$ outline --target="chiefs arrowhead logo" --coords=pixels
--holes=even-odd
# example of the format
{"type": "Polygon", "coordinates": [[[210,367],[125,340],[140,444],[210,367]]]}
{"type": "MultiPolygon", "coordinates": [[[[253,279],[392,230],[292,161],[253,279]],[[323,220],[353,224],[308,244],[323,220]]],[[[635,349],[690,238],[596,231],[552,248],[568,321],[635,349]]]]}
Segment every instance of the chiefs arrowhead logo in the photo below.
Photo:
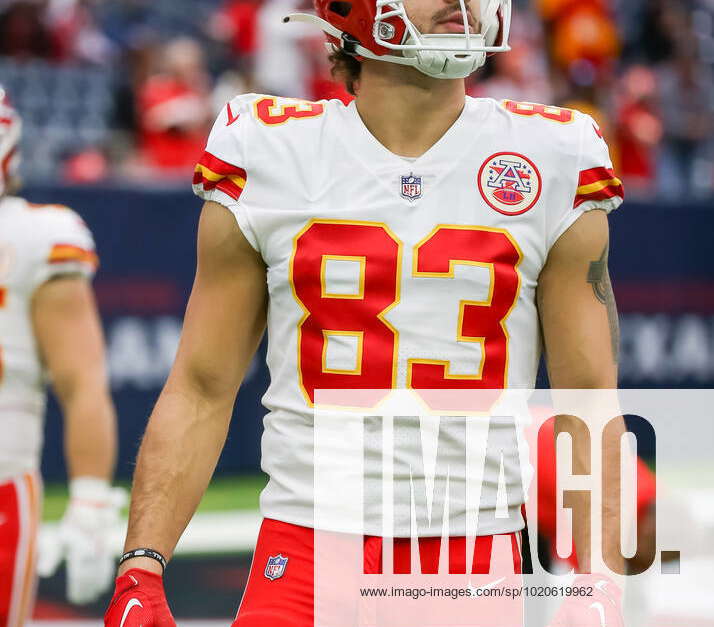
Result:
{"type": "Polygon", "coordinates": [[[228,103],[227,106],[228,121],[226,125],[226,126],[230,126],[236,122],[239,118],[240,117],[240,113],[234,115],[231,108],[230,103],[228,103]]]}

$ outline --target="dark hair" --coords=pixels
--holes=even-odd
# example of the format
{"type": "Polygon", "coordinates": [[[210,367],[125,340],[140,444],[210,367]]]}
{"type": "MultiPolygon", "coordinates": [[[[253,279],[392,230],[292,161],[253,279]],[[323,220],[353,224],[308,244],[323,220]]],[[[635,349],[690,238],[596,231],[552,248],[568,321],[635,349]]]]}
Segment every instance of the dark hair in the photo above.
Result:
{"type": "Polygon", "coordinates": [[[337,50],[329,55],[329,60],[332,64],[331,75],[336,79],[342,80],[345,84],[347,90],[351,95],[356,95],[355,83],[360,79],[362,63],[354,57],[341,50],[337,50]]]}

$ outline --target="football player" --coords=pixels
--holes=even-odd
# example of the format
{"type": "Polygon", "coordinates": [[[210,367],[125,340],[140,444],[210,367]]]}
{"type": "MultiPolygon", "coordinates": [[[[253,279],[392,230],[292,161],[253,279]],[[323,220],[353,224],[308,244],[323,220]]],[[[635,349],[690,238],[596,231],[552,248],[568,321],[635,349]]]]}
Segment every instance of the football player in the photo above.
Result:
{"type": "MultiPolygon", "coordinates": [[[[337,101],[307,102],[250,93],[233,98],[218,117],[193,180],[195,193],[205,201],[198,230],[198,266],[175,365],[147,426],[136,469],[128,533],[114,598],[104,619],[110,627],[173,625],[162,586],[162,572],[211,477],[225,440],[236,393],[267,324],[271,383],[263,402],[267,406],[262,465],[271,478],[261,497],[262,526],[248,583],[234,626],[313,625],[313,409],[317,389],[471,389],[533,388],[543,342],[553,388],[616,388],[618,319],[608,272],[608,214],[623,202],[623,186],[614,173],[602,133],[590,117],[576,111],[538,104],[466,98],[464,79],[483,65],[488,53],[507,52],[512,0],[316,0],[316,16],[294,15],[286,19],[317,23],[326,33],[333,63],[356,98],[348,107],[337,101]]],[[[509,515],[477,530],[487,545],[499,535],[513,540],[498,545],[518,547],[521,502],[508,502],[509,515]]],[[[366,519],[365,559],[379,560],[381,521],[366,519]]],[[[454,537],[464,536],[464,511],[456,511],[448,529],[454,537]]],[[[409,535],[409,520],[397,520],[395,544],[409,535]]],[[[496,511],[495,493],[482,500],[482,507],[496,511]]]]}
{"type": "Polygon", "coordinates": [[[48,575],[66,558],[69,601],[83,604],[97,598],[112,582],[113,561],[105,530],[118,518],[117,498],[109,482],[113,472],[116,445],[114,408],[108,390],[102,332],[90,282],[98,263],[91,234],[77,214],[63,206],[33,204],[13,194],[19,189],[18,169],[21,119],[0,88],[0,433],[0,627],[18,627],[30,618],[34,598],[42,488],[39,475],[46,396],[45,385],[50,379],[64,415],[64,447],[69,475],[70,502],[62,520],[40,558],[42,568],[48,575]]]}

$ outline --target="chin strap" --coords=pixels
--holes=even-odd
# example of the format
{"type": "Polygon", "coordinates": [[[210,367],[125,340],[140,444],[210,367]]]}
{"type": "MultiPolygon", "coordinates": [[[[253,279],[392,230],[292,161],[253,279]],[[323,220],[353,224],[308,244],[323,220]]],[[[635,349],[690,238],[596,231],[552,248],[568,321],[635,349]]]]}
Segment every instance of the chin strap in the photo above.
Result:
{"type": "Polygon", "coordinates": [[[349,54],[374,60],[385,61],[415,67],[417,64],[417,58],[409,58],[393,55],[377,55],[372,52],[322,18],[312,14],[297,13],[288,15],[283,18],[283,23],[294,22],[300,22],[315,25],[327,34],[341,41],[342,45],[339,47],[331,43],[325,43],[329,52],[333,52],[341,49],[349,54]]]}

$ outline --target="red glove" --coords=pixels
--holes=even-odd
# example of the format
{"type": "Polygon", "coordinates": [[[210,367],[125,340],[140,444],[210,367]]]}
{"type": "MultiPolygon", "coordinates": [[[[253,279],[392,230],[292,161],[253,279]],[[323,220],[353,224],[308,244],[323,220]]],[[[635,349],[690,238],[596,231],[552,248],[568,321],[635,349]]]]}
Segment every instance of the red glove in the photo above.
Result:
{"type": "Polygon", "coordinates": [[[116,579],[115,592],[104,617],[105,627],[175,627],[176,623],[171,613],[165,596],[162,576],[143,569],[134,568],[129,570],[124,574],[116,579]]]}
{"type": "Polygon", "coordinates": [[[588,575],[577,577],[570,587],[581,588],[589,592],[586,596],[568,596],[564,601],[553,620],[549,623],[549,627],[624,627],[624,622],[622,614],[622,591],[611,579],[602,575],[588,575]],[[593,594],[588,594],[591,589],[593,594]]]}

